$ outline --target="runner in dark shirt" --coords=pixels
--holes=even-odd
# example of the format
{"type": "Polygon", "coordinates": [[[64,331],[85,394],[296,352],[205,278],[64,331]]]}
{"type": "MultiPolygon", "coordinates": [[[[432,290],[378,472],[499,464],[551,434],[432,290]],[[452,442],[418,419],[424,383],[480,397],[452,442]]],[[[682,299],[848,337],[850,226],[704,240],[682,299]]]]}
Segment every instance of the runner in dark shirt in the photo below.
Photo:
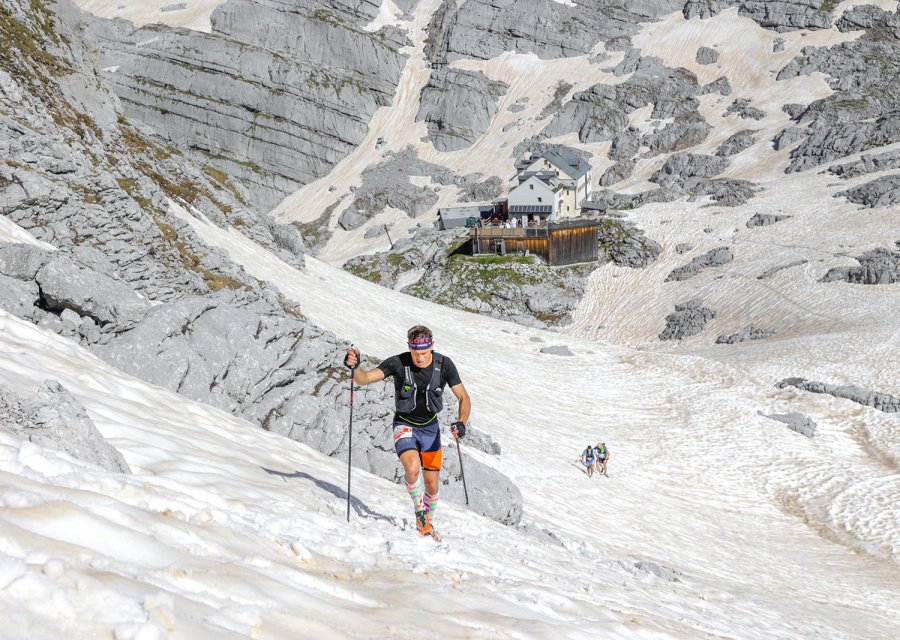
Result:
{"type": "MultiPolygon", "coordinates": [[[[383,372],[385,378],[393,376],[395,389],[395,397],[400,397],[403,391],[404,367],[410,367],[413,375],[416,389],[415,408],[409,413],[403,413],[395,412],[394,421],[401,420],[415,426],[423,426],[436,420],[436,414],[428,409],[426,398],[426,391],[433,374],[434,364],[433,360],[426,368],[419,368],[413,361],[412,356],[408,351],[385,359],[377,368],[383,372]]],[[[441,373],[441,387],[446,386],[452,388],[461,383],[457,368],[450,358],[443,356],[443,365],[441,373]]]]}
{"type": "MultiPolygon", "coordinates": [[[[407,490],[414,502],[418,532],[438,537],[432,523],[434,513],[438,503],[439,475],[442,463],[442,452],[439,423],[437,417],[443,406],[442,393],[447,385],[459,401],[458,421],[451,425],[451,433],[457,438],[464,437],[471,403],[454,364],[449,358],[433,351],[433,335],[427,327],[417,325],[408,331],[408,351],[386,359],[378,367],[368,370],[354,368],[354,379],[358,384],[363,385],[393,377],[395,389],[395,413],[393,423],[393,435],[396,452],[403,466],[407,490]]],[[[344,364],[355,368],[359,362],[359,350],[348,349],[344,364]]]]}

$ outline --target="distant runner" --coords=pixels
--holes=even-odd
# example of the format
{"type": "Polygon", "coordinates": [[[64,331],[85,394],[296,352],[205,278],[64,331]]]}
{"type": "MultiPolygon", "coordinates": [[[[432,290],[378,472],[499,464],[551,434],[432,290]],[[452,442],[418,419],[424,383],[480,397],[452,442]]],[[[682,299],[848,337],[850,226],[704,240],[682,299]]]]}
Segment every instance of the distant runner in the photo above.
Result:
{"type": "Polygon", "coordinates": [[[606,468],[610,455],[608,450],[604,442],[601,442],[596,445],[595,450],[597,460],[596,465],[598,472],[602,466],[602,474],[608,477],[607,469],[606,468]]]}
{"type": "MultiPolygon", "coordinates": [[[[354,369],[354,380],[362,386],[393,376],[395,389],[395,412],[393,420],[393,435],[395,450],[403,466],[406,486],[414,505],[417,528],[420,534],[440,539],[432,524],[439,497],[439,474],[442,464],[442,451],[439,422],[436,415],[443,409],[442,392],[447,385],[459,401],[458,420],[451,425],[451,433],[457,438],[465,437],[471,402],[453,361],[433,350],[433,334],[426,326],[418,325],[409,329],[407,336],[408,351],[388,358],[372,370],[354,369]]],[[[359,361],[359,350],[347,349],[345,365],[355,367],[359,361]]]]}
{"type": "Polygon", "coordinates": [[[581,462],[586,468],[588,477],[592,477],[594,471],[595,461],[595,452],[592,445],[588,445],[581,455],[581,462]]]}

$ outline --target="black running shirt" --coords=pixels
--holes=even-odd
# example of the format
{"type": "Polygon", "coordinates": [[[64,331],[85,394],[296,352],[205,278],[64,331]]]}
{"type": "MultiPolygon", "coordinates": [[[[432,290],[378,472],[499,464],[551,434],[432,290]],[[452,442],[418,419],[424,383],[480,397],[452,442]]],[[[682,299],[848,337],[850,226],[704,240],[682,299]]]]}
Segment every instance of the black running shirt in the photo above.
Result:
{"type": "MultiPolygon", "coordinates": [[[[428,367],[418,368],[413,364],[412,357],[408,351],[385,359],[378,367],[384,374],[386,379],[393,376],[395,389],[395,398],[399,395],[401,386],[403,382],[404,368],[410,366],[417,390],[416,399],[416,408],[409,414],[395,413],[395,419],[400,419],[415,425],[423,425],[432,423],[437,416],[427,409],[425,392],[433,374],[434,360],[428,367]]],[[[442,356],[441,382],[442,386],[453,387],[461,382],[456,366],[448,356],[442,356]]]]}

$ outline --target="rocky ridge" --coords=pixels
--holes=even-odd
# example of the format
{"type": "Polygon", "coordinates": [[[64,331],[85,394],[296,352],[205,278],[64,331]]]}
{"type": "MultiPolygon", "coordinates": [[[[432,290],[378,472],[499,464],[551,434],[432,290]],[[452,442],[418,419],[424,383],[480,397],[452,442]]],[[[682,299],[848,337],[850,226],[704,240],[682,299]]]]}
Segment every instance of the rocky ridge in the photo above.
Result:
{"type": "Polygon", "coordinates": [[[847,399],[859,404],[871,407],[883,412],[890,413],[900,412],[900,398],[887,394],[863,388],[853,384],[837,385],[795,377],[782,379],[776,384],[777,388],[782,389],[792,387],[808,392],[831,395],[838,398],[847,399]]]}

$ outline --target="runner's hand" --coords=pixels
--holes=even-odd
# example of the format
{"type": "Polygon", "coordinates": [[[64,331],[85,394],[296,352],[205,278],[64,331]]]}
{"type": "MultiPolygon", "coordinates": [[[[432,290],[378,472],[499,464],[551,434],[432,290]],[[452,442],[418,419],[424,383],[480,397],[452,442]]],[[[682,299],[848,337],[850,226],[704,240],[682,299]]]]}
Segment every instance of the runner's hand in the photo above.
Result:
{"type": "Polygon", "coordinates": [[[358,349],[352,347],[348,349],[344,359],[344,365],[351,369],[355,369],[359,363],[360,353],[358,349]]]}
{"type": "Polygon", "coordinates": [[[451,433],[458,439],[464,437],[466,433],[466,427],[465,423],[461,421],[458,421],[451,424],[451,433]]]}

